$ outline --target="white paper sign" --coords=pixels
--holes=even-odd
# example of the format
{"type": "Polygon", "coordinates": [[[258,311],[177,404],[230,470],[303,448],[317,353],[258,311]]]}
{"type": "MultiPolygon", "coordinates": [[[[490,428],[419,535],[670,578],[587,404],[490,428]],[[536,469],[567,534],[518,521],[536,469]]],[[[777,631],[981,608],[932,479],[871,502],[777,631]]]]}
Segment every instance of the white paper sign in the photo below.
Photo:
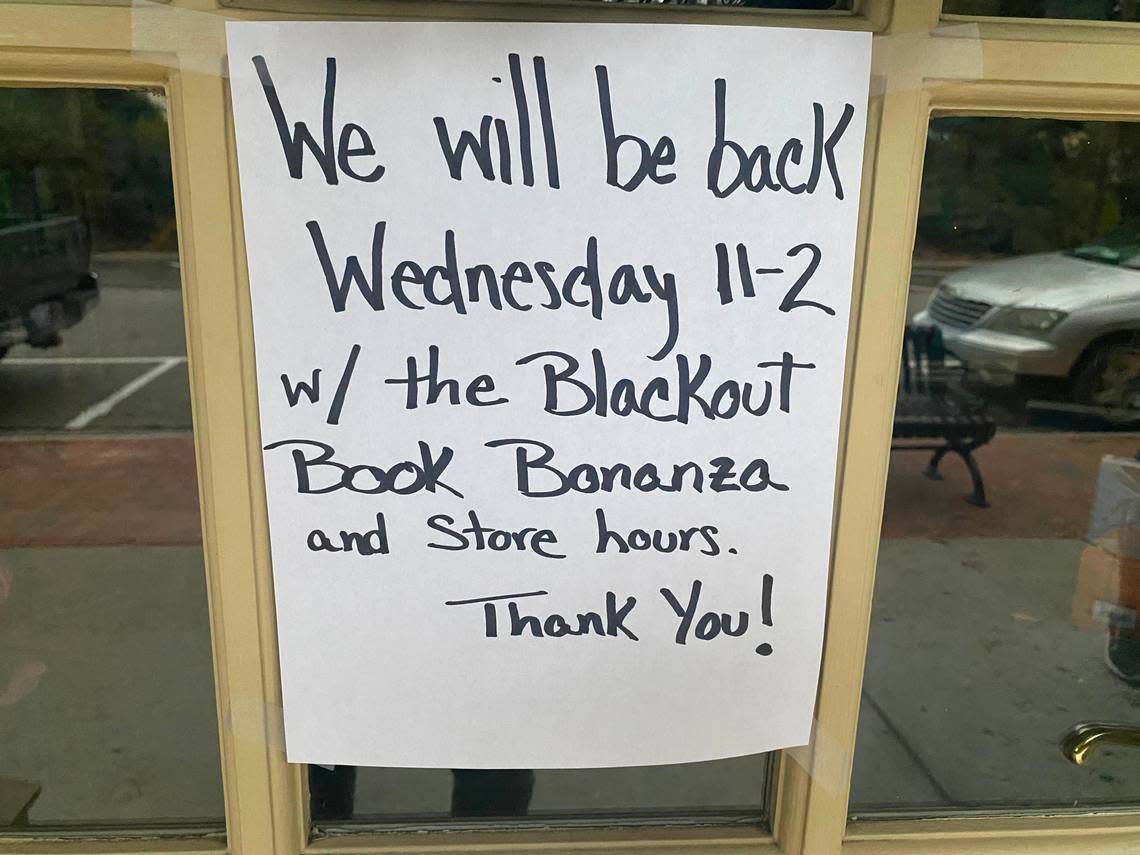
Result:
{"type": "Polygon", "coordinates": [[[802,744],[809,740],[820,658],[869,68],[870,35],[761,27],[417,23],[230,23],[227,29],[251,290],[289,760],[341,764],[473,768],[598,767],[706,760],[802,744]]]}

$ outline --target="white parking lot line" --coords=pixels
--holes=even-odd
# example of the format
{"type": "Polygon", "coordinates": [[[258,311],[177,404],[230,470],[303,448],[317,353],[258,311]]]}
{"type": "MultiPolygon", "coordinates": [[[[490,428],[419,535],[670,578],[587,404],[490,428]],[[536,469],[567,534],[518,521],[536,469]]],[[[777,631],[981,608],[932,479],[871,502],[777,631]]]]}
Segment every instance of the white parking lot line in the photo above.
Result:
{"type": "Polygon", "coordinates": [[[167,357],[152,368],[123,386],[110,395],[84,410],[68,422],[64,427],[69,430],[78,430],[84,428],[94,420],[108,414],[115,406],[141,389],[175,366],[185,362],[185,357],[167,357]]]}
{"type": "Polygon", "coordinates": [[[62,366],[77,365],[119,365],[164,363],[172,360],[176,363],[186,361],[186,356],[113,356],[109,357],[41,357],[11,358],[0,360],[0,367],[26,365],[33,366],[58,365],[62,366]]]}

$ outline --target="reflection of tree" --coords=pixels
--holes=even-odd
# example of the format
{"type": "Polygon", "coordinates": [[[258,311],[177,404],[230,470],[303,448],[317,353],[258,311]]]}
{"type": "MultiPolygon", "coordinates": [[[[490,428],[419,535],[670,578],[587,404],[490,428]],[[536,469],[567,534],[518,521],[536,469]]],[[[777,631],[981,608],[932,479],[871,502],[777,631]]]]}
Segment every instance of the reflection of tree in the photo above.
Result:
{"type": "Polygon", "coordinates": [[[23,219],[60,213],[82,213],[91,224],[95,248],[175,248],[175,236],[168,136],[164,109],[160,100],[142,91],[51,89],[0,89],[0,214],[23,219]]]}
{"type": "Polygon", "coordinates": [[[970,117],[932,119],[928,136],[918,228],[918,247],[968,255],[989,253],[1019,254],[1078,245],[1124,221],[1140,218],[1140,124],[970,117]]]}

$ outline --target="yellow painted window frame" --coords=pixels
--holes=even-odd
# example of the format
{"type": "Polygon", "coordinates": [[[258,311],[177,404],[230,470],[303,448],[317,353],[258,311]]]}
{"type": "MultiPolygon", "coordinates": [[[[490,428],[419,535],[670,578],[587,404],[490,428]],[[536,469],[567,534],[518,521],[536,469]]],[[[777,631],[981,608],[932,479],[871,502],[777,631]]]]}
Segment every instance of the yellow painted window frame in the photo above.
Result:
{"type": "Polygon", "coordinates": [[[931,114],[1054,116],[1109,120],[1140,120],[1140,26],[1074,21],[1027,21],[940,15],[941,0],[862,0],[853,14],[797,14],[734,9],[607,6],[556,0],[174,0],[166,4],[103,0],[46,3],[0,0],[0,85],[144,86],[167,96],[220,733],[227,839],[51,840],[0,836],[0,855],[101,855],[231,853],[238,855],[368,855],[375,853],[513,853],[592,852],[829,855],[849,853],[1133,852],[1140,851],[1140,813],[847,822],[849,789],[886,477],[890,435],[927,123],[931,114]],[[836,504],[829,611],[813,744],[779,754],[771,831],[695,827],[368,834],[310,838],[302,770],[284,762],[274,616],[260,453],[251,324],[222,26],[226,19],[335,18],[689,22],[858,29],[876,34],[836,504]]]}

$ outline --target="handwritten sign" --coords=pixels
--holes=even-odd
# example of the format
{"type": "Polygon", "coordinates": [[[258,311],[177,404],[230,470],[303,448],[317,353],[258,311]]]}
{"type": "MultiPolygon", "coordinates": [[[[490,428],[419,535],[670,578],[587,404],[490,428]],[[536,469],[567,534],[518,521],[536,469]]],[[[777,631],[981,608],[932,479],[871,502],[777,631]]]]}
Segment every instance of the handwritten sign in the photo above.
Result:
{"type": "Polygon", "coordinates": [[[802,744],[809,739],[820,658],[869,68],[868,34],[709,26],[410,23],[230,23],[228,40],[254,328],[288,755],[293,762],[480,768],[597,767],[713,759],[802,744]]]}

